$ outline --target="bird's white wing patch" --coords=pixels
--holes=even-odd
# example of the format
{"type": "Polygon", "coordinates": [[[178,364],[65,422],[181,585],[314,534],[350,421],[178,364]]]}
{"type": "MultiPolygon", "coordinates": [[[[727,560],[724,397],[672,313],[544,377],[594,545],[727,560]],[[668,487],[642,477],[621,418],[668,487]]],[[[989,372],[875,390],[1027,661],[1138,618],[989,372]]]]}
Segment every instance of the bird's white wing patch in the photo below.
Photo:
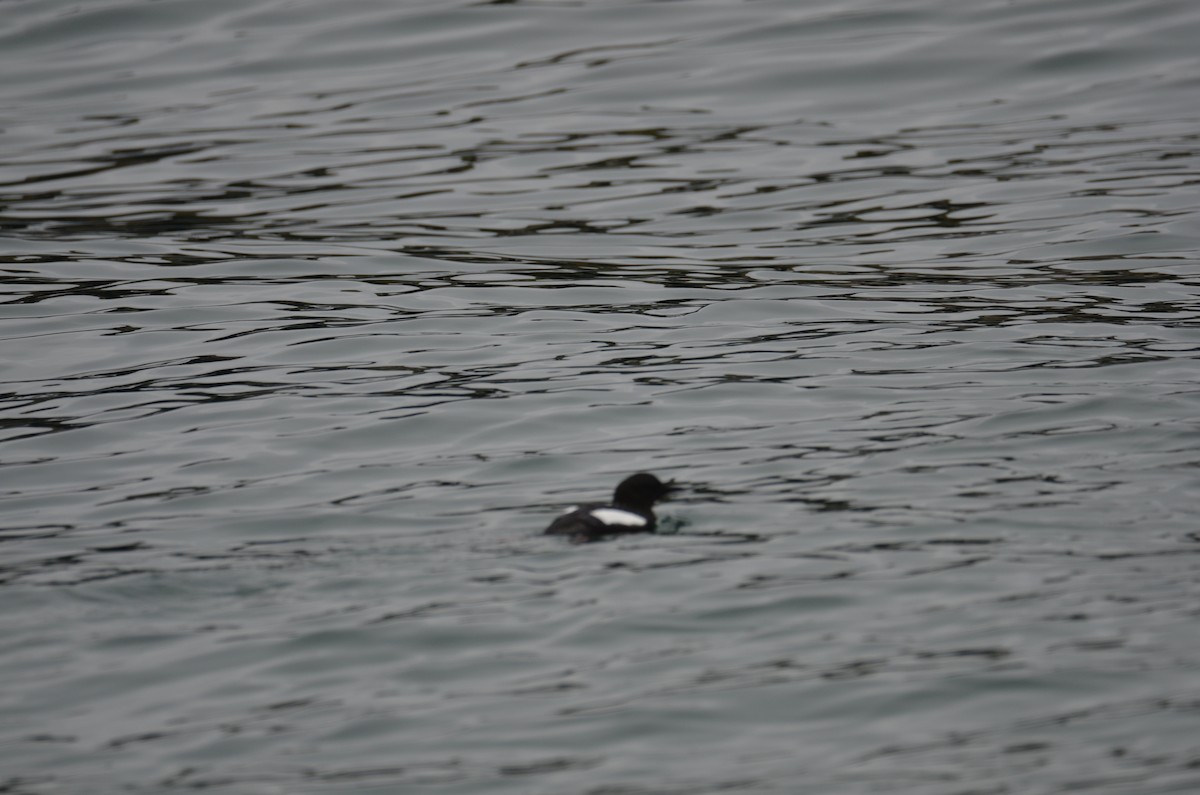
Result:
{"type": "Polygon", "coordinates": [[[607,525],[616,525],[628,527],[642,527],[647,524],[646,519],[636,514],[616,508],[600,508],[590,511],[590,515],[607,525]]]}
{"type": "Polygon", "coordinates": [[[571,513],[577,510],[579,506],[573,505],[564,510],[561,515],[566,515],[571,513]]]}

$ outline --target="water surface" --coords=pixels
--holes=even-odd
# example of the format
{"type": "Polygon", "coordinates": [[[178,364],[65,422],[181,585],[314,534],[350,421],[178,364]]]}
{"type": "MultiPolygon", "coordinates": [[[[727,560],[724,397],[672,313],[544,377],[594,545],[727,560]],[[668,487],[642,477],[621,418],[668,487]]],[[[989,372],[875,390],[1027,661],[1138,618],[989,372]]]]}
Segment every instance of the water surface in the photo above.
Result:
{"type": "Polygon", "coordinates": [[[0,44],[3,421],[0,425],[0,581],[3,585],[1,790],[26,795],[81,791],[545,793],[1189,793],[1200,789],[1197,494],[1200,324],[1197,77],[1200,12],[1190,2],[635,2],[340,2],[10,2],[0,44]],[[578,547],[539,534],[557,509],[601,497],[637,469],[687,481],[688,492],[663,508],[665,532],[578,547]]]}

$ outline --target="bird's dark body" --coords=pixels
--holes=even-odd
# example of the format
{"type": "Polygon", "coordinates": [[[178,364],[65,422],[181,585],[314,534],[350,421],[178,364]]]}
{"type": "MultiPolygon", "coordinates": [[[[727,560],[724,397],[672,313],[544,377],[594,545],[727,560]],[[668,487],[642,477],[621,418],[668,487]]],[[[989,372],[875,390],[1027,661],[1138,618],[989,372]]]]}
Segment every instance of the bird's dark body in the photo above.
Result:
{"type": "MultiPolygon", "coordinates": [[[[608,525],[592,514],[596,509],[621,508],[615,504],[609,505],[594,503],[581,506],[570,512],[557,517],[546,530],[545,534],[574,536],[586,540],[595,540],[604,536],[654,531],[656,527],[656,517],[651,513],[645,525],[637,526],[608,525]]],[[[620,509],[629,511],[628,507],[620,509]]]]}

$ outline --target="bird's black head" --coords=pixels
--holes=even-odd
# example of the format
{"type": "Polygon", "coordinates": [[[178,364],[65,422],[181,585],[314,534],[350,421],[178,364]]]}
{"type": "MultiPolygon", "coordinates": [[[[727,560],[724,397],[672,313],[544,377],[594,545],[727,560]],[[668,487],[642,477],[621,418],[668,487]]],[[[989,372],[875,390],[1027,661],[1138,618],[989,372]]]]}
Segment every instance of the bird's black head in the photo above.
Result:
{"type": "Polygon", "coordinates": [[[673,480],[665,483],[652,474],[646,473],[637,473],[626,478],[615,488],[613,504],[649,508],[655,502],[666,497],[676,487],[673,480]]]}

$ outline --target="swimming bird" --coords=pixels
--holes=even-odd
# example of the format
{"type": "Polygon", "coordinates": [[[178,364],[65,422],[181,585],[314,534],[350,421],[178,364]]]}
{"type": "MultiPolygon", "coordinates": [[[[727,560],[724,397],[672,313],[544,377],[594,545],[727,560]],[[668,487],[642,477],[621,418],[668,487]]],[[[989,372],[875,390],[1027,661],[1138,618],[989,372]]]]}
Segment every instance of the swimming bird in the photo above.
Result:
{"type": "Polygon", "coordinates": [[[610,535],[655,531],[657,523],[653,508],[655,502],[664,498],[676,487],[673,481],[664,483],[651,473],[637,473],[622,480],[615,489],[611,504],[596,503],[574,506],[555,519],[544,532],[551,535],[565,535],[578,542],[595,541],[610,535]]]}

